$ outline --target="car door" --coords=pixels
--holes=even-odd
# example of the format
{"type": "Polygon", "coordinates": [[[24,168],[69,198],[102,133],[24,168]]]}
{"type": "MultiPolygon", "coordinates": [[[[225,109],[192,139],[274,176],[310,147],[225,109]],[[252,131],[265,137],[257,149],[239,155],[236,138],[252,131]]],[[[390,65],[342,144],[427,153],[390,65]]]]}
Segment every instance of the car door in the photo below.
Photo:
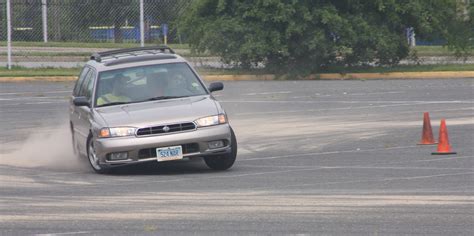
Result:
{"type": "Polygon", "coordinates": [[[77,115],[77,121],[75,126],[75,130],[77,139],[77,143],[80,147],[79,150],[84,154],[86,154],[86,144],[90,131],[91,124],[90,121],[91,113],[92,101],[92,97],[94,86],[96,74],[94,69],[90,69],[86,75],[82,83],[78,93],[78,97],[86,97],[91,105],[91,106],[75,106],[75,112],[77,115]]]}
{"type": "Polygon", "coordinates": [[[69,109],[70,125],[73,141],[73,145],[76,145],[75,139],[76,141],[78,137],[75,135],[77,134],[76,130],[75,130],[78,124],[78,115],[77,108],[74,104],[73,102],[74,98],[79,96],[79,92],[88,72],[90,71],[90,68],[86,66],[87,67],[84,67],[79,75],[78,79],[75,84],[72,95],[70,99],[69,109]]]}

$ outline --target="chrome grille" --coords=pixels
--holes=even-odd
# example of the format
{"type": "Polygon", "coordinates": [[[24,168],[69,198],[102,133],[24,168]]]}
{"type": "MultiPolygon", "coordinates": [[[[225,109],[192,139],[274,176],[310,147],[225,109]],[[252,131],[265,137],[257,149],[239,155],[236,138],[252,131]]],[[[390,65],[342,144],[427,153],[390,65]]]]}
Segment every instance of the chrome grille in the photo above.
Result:
{"type": "Polygon", "coordinates": [[[186,123],[183,123],[167,125],[156,126],[138,129],[137,134],[137,136],[155,135],[160,134],[166,134],[170,133],[186,131],[193,130],[196,128],[194,123],[190,122],[186,123]]]}

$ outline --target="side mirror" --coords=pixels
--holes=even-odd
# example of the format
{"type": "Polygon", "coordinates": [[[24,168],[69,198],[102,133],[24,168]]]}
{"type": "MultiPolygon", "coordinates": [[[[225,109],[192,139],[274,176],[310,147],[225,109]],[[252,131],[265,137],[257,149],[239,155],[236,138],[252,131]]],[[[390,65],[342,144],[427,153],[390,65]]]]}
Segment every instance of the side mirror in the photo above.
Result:
{"type": "Polygon", "coordinates": [[[87,98],[85,97],[75,97],[73,100],[73,104],[76,106],[88,106],[89,108],[90,104],[87,98]]]}
{"type": "Polygon", "coordinates": [[[224,86],[222,82],[214,82],[210,84],[208,88],[209,91],[212,92],[216,91],[223,90],[224,86]]]}

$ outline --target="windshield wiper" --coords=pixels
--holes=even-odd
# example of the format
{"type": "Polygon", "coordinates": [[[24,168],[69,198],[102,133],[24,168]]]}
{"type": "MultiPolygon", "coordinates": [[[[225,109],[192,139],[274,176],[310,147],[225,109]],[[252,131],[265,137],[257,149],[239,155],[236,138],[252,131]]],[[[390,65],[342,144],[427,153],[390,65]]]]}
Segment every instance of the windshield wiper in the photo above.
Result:
{"type": "Polygon", "coordinates": [[[147,101],[162,100],[171,99],[178,98],[189,97],[187,96],[156,96],[158,97],[154,97],[147,99],[147,101]]]}
{"type": "Polygon", "coordinates": [[[118,105],[127,104],[131,102],[110,102],[112,103],[107,103],[102,105],[96,106],[98,107],[102,107],[109,106],[118,105]]]}

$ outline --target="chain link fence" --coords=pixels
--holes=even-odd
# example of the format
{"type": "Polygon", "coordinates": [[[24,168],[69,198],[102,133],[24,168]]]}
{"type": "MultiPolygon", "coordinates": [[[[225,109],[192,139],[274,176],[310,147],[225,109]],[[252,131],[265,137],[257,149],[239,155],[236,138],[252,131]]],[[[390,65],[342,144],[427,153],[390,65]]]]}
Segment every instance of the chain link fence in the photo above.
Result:
{"type": "MultiPolygon", "coordinates": [[[[168,44],[197,67],[225,67],[217,57],[192,54],[186,43],[184,36],[179,34],[177,22],[181,16],[194,0],[9,0],[11,5],[11,18],[12,62],[13,66],[34,67],[74,67],[81,66],[93,52],[130,47],[137,47],[143,44],[147,45],[168,44]],[[143,18],[141,18],[140,4],[143,4],[143,18]],[[143,26],[143,35],[140,33],[143,26]]],[[[0,0],[0,66],[5,66],[7,62],[7,33],[6,0],[0,0]]]]}

